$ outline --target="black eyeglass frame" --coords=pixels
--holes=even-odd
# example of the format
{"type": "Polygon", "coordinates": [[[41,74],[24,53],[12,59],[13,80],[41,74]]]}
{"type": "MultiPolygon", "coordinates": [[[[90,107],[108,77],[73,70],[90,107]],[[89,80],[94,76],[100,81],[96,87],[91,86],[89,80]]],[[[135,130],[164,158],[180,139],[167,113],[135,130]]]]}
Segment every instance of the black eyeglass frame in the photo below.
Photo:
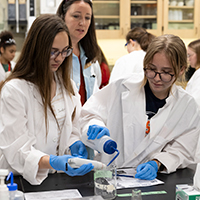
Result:
{"type": "Polygon", "coordinates": [[[50,58],[52,59],[56,59],[61,53],[62,58],[66,58],[66,57],[70,56],[73,51],[73,48],[69,46],[67,47],[65,47],[62,51],[56,50],[55,51],[51,51],[51,55],[50,58]],[[64,55],[63,57],[63,53],[66,53],[65,57],[64,55]]]}
{"type": "Polygon", "coordinates": [[[173,78],[175,74],[166,73],[165,71],[165,73],[161,72],[160,74],[160,72],[156,72],[155,70],[150,69],[147,67],[142,69],[144,70],[144,71],[147,78],[152,79],[154,79],[157,75],[158,74],[160,79],[162,80],[160,81],[167,82],[165,83],[172,81],[173,78]],[[165,81],[163,80],[161,75],[163,74],[167,74],[171,76],[171,79],[169,81],[165,81]],[[152,77],[148,77],[147,74],[148,73],[147,70],[154,72],[156,74],[152,77]]]}

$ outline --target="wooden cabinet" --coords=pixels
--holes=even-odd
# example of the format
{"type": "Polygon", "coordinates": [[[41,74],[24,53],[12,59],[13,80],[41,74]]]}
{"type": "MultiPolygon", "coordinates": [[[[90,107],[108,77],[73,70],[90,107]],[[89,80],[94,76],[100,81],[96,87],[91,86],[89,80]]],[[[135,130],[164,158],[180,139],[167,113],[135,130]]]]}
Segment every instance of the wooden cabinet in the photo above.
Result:
{"type": "Polygon", "coordinates": [[[190,38],[197,37],[198,31],[198,13],[197,11],[200,5],[199,0],[114,0],[116,1],[108,0],[93,0],[93,7],[95,19],[97,34],[98,39],[115,39],[124,38],[129,30],[134,27],[144,27],[150,32],[155,35],[161,35],[167,33],[175,34],[181,37],[190,38]]]}
{"type": "Polygon", "coordinates": [[[169,1],[165,1],[164,4],[164,24],[164,28],[163,33],[169,33],[178,35],[183,38],[194,38],[198,37],[198,30],[199,8],[200,4],[199,0],[171,0],[169,1]]]}

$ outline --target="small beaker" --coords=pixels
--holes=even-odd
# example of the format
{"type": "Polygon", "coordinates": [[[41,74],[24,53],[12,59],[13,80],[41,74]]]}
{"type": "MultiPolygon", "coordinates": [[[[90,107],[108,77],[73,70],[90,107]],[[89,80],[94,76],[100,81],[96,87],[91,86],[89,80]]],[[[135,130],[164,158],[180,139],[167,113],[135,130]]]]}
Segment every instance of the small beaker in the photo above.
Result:
{"type": "Polygon", "coordinates": [[[132,191],[132,200],[142,200],[141,191],[142,190],[135,189],[133,190],[132,191]]]}
{"type": "Polygon", "coordinates": [[[116,167],[114,166],[110,166],[106,169],[102,170],[95,170],[94,175],[94,191],[95,195],[99,195],[102,196],[103,199],[110,200],[114,199],[116,196],[116,167]]]}

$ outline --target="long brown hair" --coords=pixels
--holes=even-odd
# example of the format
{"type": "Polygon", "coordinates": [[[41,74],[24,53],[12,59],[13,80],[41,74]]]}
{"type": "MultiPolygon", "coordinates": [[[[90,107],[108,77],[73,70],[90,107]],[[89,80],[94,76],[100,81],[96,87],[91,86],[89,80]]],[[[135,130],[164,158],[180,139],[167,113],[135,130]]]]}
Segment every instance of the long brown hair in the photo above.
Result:
{"type": "Polygon", "coordinates": [[[100,50],[98,46],[96,35],[94,18],[93,11],[92,1],[90,0],[63,0],[59,6],[57,11],[57,15],[63,19],[64,22],[65,20],[65,16],[70,6],[75,2],[80,1],[84,1],[84,2],[89,4],[92,10],[91,22],[86,35],[80,41],[80,43],[85,52],[85,56],[86,55],[88,59],[87,59],[86,63],[93,62],[95,62],[97,59],[98,55],[100,55],[100,50]]]}
{"type": "MultiPolygon", "coordinates": [[[[0,88],[0,91],[4,84],[8,81],[16,78],[20,79],[24,79],[35,84],[38,88],[43,101],[45,117],[46,129],[47,127],[47,108],[49,107],[55,118],[55,116],[51,104],[51,93],[52,73],[50,69],[50,55],[53,42],[55,37],[58,33],[63,31],[67,33],[69,38],[69,44],[71,47],[71,40],[69,36],[69,32],[67,27],[63,21],[59,17],[55,15],[46,14],[38,17],[33,23],[29,31],[21,52],[20,56],[12,73],[3,83],[0,88]]],[[[70,93],[68,94],[74,95],[74,91],[71,82],[70,77],[72,65],[71,63],[72,59],[72,55],[71,55],[65,59],[59,68],[56,73],[59,79],[63,84],[65,89],[70,93]]]]}

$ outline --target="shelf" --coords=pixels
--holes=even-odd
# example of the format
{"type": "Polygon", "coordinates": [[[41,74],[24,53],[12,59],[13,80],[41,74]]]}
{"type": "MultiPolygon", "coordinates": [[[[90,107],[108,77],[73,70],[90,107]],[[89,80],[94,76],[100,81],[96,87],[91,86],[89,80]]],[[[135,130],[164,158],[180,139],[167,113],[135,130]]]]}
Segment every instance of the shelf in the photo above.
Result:
{"type": "Polygon", "coordinates": [[[134,4],[132,3],[137,4],[156,4],[158,2],[156,1],[131,1],[131,4],[134,4]]]}
{"type": "Polygon", "coordinates": [[[194,6],[168,6],[168,8],[175,9],[194,9],[194,6]]]}
{"type": "Polygon", "coordinates": [[[95,17],[94,15],[95,19],[119,19],[120,17],[119,16],[107,15],[95,15],[95,17]]]}
{"type": "Polygon", "coordinates": [[[131,19],[139,18],[138,19],[142,18],[143,19],[155,19],[158,17],[155,15],[133,15],[132,14],[131,19]]]}
{"type": "Polygon", "coordinates": [[[194,23],[194,21],[192,20],[170,20],[167,22],[172,23],[194,23]]]}
{"type": "Polygon", "coordinates": [[[114,3],[118,3],[119,4],[121,2],[117,1],[96,1],[92,0],[94,1],[91,3],[96,4],[96,3],[100,4],[111,3],[109,4],[114,3]]]}

